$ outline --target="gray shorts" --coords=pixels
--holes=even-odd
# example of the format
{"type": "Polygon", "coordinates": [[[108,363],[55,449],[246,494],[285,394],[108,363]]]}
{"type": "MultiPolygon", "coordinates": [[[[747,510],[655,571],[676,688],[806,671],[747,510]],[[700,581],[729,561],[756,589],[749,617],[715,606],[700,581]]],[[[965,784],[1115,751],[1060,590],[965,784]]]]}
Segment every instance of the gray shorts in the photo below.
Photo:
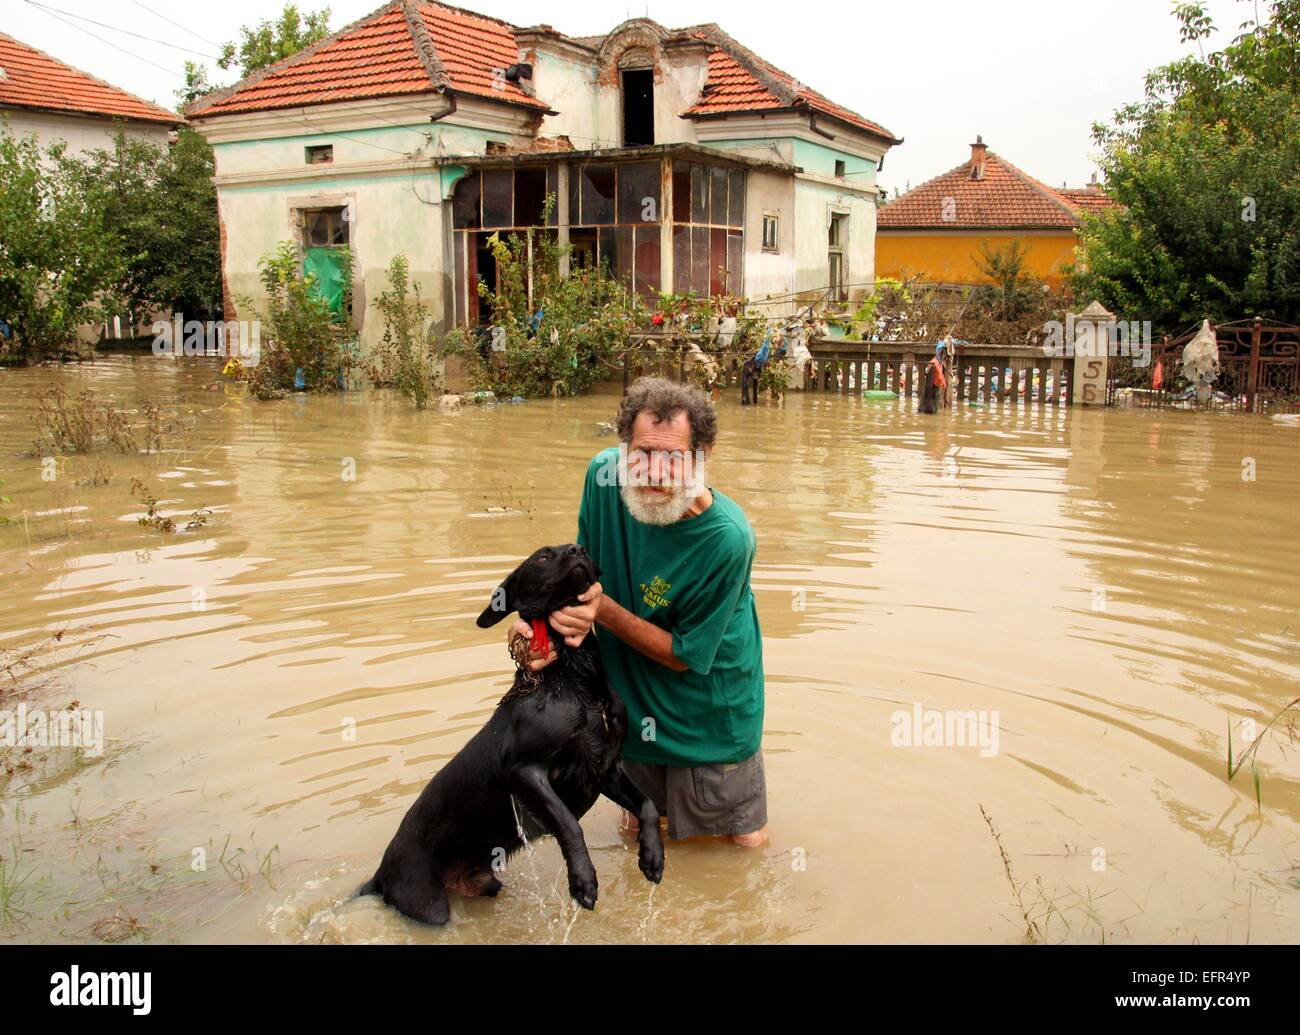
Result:
{"type": "Polygon", "coordinates": [[[681,767],[641,763],[624,759],[621,764],[632,780],[654,803],[661,815],[668,817],[668,837],[675,839],[704,835],[718,836],[753,833],[767,824],[765,768],[761,749],[742,762],[681,767]]]}

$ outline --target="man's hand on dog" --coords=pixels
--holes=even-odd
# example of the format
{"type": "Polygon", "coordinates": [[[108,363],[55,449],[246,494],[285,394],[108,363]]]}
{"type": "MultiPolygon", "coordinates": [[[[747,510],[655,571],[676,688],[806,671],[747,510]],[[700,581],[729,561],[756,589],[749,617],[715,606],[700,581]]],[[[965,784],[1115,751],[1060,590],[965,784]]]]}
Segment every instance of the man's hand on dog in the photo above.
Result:
{"type": "MultiPolygon", "coordinates": [[[[596,621],[603,593],[600,583],[596,582],[578,597],[579,604],[565,607],[549,614],[549,625],[564,638],[567,645],[574,648],[579,647],[596,621]]],[[[527,664],[531,671],[538,672],[558,658],[557,652],[552,648],[546,656],[529,651],[527,664]]],[[[508,642],[518,636],[530,638],[532,634],[530,626],[521,619],[516,619],[508,637],[508,642]]]]}

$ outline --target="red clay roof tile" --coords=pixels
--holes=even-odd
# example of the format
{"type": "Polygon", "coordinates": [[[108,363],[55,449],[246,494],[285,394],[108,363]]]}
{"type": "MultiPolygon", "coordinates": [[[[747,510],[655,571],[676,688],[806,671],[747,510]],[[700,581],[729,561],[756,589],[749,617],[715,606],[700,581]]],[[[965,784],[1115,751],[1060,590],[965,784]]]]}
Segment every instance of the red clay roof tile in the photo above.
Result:
{"type": "Polygon", "coordinates": [[[1057,191],[1068,201],[1084,213],[1096,213],[1108,209],[1118,207],[1118,203],[1098,188],[1086,188],[1068,188],[1057,191]]]}
{"type": "MultiPolygon", "coordinates": [[[[192,116],[203,117],[339,101],[362,97],[428,92],[439,87],[549,112],[548,106],[499,74],[519,60],[518,29],[510,23],[430,0],[410,3],[427,33],[427,46],[408,25],[402,0],[395,1],[303,52],[191,107],[192,116]],[[432,53],[421,54],[422,45],[432,53]]],[[[831,116],[892,142],[897,142],[890,132],[795,81],[792,77],[749,53],[712,25],[709,32],[676,30],[683,35],[715,43],[708,55],[708,76],[699,101],[683,114],[690,118],[740,112],[805,108],[831,116]],[[773,90],[780,92],[783,86],[791,97],[782,99],[773,90]]]]}
{"type": "MultiPolygon", "coordinates": [[[[830,100],[769,63],[759,59],[762,70],[792,90],[795,96],[791,105],[783,102],[733,55],[721,46],[716,46],[708,53],[708,73],[699,100],[684,112],[685,116],[708,116],[752,111],[785,110],[791,107],[805,107],[838,119],[892,142],[899,142],[887,129],[830,100]]],[[[706,38],[700,33],[694,33],[697,38],[706,38]]]]}
{"type": "Polygon", "coordinates": [[[1055,190],[1030,176],[1011,163],[990,151],[986,153],[983,178],[972,179],[972,162],[968,161],[926,182],[887,204],[878,212],[877,230],[925,228],[946,229],[985,228],[1078,228],[1080,211],[1094,211],[1114,204],[1106,195],[1090,190],[1055,190]]]}
{"type": "Polygon", "coordinates": [[[202,117],[295,107],[374,97],[433,92],[438,86],[544,110],[548,107],[496,74],[519,60],[513,27],[503,22],[434,2],[413,3],[434,50],[424,61],[401,0],[394,1],[280,64],[251,77],[208,102],[191,108],[193,116],[202,117]],[[431,67],[441,68],[445,81],[437,81],[431,67]]]}
{"type": "Polygon", "coordinates": [[[0,33],[0,67],[5,73],[0,80],[0,108],[13,107],[136,120],[173,126],[182,124],[185,120],[176,114],[85,73],[5,34],[0,33]]]}

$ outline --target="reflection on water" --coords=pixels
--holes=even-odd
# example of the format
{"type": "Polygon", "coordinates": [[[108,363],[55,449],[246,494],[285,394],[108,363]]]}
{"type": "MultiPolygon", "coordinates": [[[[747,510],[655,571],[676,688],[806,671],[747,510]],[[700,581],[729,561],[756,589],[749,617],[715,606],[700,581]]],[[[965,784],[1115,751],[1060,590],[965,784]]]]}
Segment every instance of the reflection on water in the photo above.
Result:
{"type": "Polygon", "coordinates": [[[665,882],[651,893],[606,801],[583,821],[602,889],[597,910],[575,916],[552,840],[514,858],[497,900],[452,899],[452,923],[427,930],[349,892],[369,875],[415,793],[481,724],[510,682],[504,635],[473,624],[499,577],[539,544],[572,539],[582,476],[617,394],[433,414],[383,394],[256,403],[210,385],[217,367],[143,357],[75,369],[0,370],[0,475],[15,524],[0,529],[0,647],[67,630],[39,700],[104,711],[108,751],[76,761],[63,752],[12,778],[0,797],[0,842],[10,885],[19,880],[0,938],[34,940],[140,937],[187,941],[1018,941],[1026,928],[981,805],[994,821],[1025,905],[1048,941],[1294,941],[1300,932],[1300,780],[1285,736],[1260,748],[1264,810],[1257,814],[1248,772],[1225,784],[1228,722],[1269,718],[1295,695],[1300,618],[1300,428],[1260,418],[1175,412],[965,409],[942,419],[848,398],[793,396],[784,407],[724,405],[711,479],[745,507],[759,538],[754,584],[765,636],[770,847],[758,851],[669,841],[665,882]],[[158,399],[185,417],[161,456],[102,456],[110,483],[91,484],[92,461],[68,458],[51,484],[30,452],[35,399],[54,382],[91,386],[128,409],[158,399]],[[999,749],[891,746],[891,716],[914,707],[997,715],[999,749]],[[130,478],[139,477],[171,515],[213,510],[205,526],[165,537],[140,526],[130,478]]]}

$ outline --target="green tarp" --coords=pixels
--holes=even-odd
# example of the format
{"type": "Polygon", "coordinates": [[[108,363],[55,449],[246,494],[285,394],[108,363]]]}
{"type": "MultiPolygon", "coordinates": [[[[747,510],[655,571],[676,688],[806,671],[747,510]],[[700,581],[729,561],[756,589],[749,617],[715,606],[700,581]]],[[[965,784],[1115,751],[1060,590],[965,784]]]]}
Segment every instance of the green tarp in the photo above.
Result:
{"type": "Polygon", "coordinates": [[[304,264],[304,274],[315,277],[315,293],[323,299],[330,313],[338,317],[343,317],[344,277],[338,249],[322,247],[306,248],[304,264]]]}

